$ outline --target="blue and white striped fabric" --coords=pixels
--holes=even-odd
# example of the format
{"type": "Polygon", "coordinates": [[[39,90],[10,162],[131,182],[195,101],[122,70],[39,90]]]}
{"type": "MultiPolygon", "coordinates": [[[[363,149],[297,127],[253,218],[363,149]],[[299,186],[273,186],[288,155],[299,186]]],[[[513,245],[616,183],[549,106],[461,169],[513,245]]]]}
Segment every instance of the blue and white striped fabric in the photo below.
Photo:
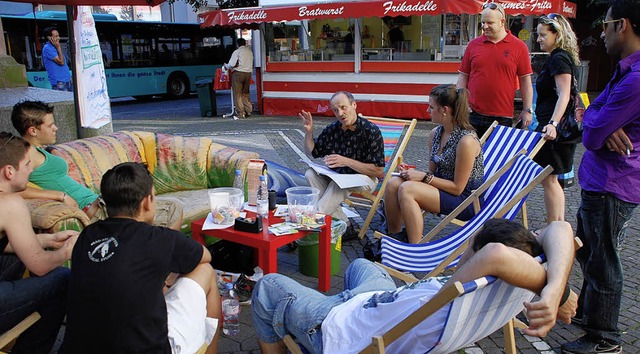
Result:
{"type": "Polygon", "coordinates": [[[450,353],[469,345],[493,333],[502,327],[524,309],[523,303],[532,300],[535,294],[531,291],[513,286],[493,276],[487,276],[464,284],[464,293],[452,301],[445,325],[437,343],[428,353],[432,354],[441,353],[450,353]]]}
{"type": "MultiPolygon", "coordinates": [[[[542,134],[537,132],[532,132],[527,130],[512,128],[500,125],[497,125],[492,132],[483,146],[484,168],[484,176],[486,180],[502,167],[513,156],[518,152],[524,149],[529,157],[532,157],[536,154],[531,154],[538,143],[542,138],[542,134]]],[[[493,186],[485,192],[487,194],[492,192],[493,186]]]]}
{"type": "MultiPolygon", "coordinates": [[[[382,251],[382,264],[400,271],[428,273],[440,264],[456,249],[460,246],[483,225],[485,221],[496,216],[512,199],[516,198],[518,193],[527,187],[543,170],[538,164],[525,155],[519,155],[514,163],[493,185],[495,187],[490,195],[485,195],[485,203],[479,212],[463,226],[449,235],[434,241],[420,244],[409,244],[401,242],[390,237],[382,237],[381,241],[382,251]]],[[[526,199],[526,195],[502,217],[508,219],[513,219],[526,199]]],[[[457,259],[447,266],[456,266],[458,259],[457,259]]]]}

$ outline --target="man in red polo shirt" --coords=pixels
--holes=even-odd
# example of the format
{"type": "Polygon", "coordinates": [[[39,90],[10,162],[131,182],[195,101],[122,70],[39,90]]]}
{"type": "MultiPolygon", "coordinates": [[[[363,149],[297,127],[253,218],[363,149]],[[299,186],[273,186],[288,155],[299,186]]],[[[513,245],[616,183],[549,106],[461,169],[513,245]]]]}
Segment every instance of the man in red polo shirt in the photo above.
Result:
{"type": "Polygon", "coordinates": [[[499,3],[487,3],[481,14],[483,34],[470,42],[466,50],[459,68],[457,88],[468,88],[470,95],[470,104],[472,111],[470,118],[471,123],[476,129],[480,138],[495,119],[502,125],[513,126],[515,92],[519,81],[523,105],[523,109],[518,118],[524,129],[530,124],[532,119],[532,103],[533,91],[531,78],[532,70],[528,48],[525,43],[510,33],[505,27],[506,20],[504,9],[499,3]]]}

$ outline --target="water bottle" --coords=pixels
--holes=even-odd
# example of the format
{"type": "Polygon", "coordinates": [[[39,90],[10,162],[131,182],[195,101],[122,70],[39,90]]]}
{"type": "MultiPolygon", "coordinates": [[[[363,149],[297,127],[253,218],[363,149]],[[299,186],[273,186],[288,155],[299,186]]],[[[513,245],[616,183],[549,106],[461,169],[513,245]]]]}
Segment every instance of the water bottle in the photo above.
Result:
{"type": "Polygon", "coordinates": [[[240,330],[239,321],[240,307],[238,298],[233,287],[233,283],[226,283],[224,291],[222,295],[223,328],[223,333],[228,336],[234,336],[238,334],[240,330]]]}
{"type": "Polygon", "coordinates": [[[257,191],[257,214],[264,218],[268,218],[268,189],[266,177],[265,175],[260,175],[260,184],[257,191]]]}
{"type": "Polygon", "coordinates": [[[244,186],[244,182],[242,178],[242,171],[238,168],[235,172],[234,182],[233,183],[233,187],[241,190],[242,192],[242,200],[244,203],[245,199],[244,186]]]}

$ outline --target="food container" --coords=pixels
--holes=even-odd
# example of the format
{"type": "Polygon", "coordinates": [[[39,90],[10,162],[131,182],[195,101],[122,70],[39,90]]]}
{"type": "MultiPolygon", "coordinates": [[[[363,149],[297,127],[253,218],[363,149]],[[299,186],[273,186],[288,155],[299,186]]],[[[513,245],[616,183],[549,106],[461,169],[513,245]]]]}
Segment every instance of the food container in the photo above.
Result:
{"type": "Polygon", "coordinates": [[[238,188],[222,187],[209,190],[209,195],[213,220],[214,224],[227,225],[233,225],[235,220],[239,215],[244,200],[242,191],[238,188]]]}
{"type": "Polygon", "coordinates": [[[285,190],[287,199],[289,219],[292,222],[302,224],[308,224],[315,223],[315,215],[317,212],[317,206],[319,195],[319,189],[312,187],[292,187],[285,190]]]}

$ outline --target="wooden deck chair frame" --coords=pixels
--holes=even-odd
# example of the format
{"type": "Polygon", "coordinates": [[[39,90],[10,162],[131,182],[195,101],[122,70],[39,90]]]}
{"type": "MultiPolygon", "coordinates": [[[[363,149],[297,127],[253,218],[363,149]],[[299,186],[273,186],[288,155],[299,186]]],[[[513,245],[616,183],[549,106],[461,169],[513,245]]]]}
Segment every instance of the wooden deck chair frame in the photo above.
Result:
{"type": "MultiPolygon", "coordinates": [[[[519,191],[503,204],[493,205],[490,208],[500,207],[492,214],[487,215],[475,214],[482,218],[501,218],[506,216],[510,219],[514,217],[518,210],[514,208],[547,176],[552,172],[552,168],[547,166],[525,185],[519,191]]],[[[483,193],[483,189],[487,188],[504,175],[519,158],[521,158],[525,151],[521,151],[491,177],[456,209],[430,231],[420,242],[420,244],[425,244],[446,227],[452,219],[456,217],[459,213],[483,193]]],[[[466,236],[466,240],[460,243],[456,248],[452,248],[444,259],[438,263],[430,270],[423,270],[427,273],[426,277],[437,275],[455,262],[468,245],[468,241],[480,228],[478,222],[477,218],[472,225],[467,227],[478,227],[466,236]]],[[[412,275],[385,265],[379,264],[395,277],[410,282],[418,280],[412,275]]],[[[385,236],[377,232],[373,235],[377,237],[381,236],[385,236]]],[[[532,162],[529,158],[525,156],[526,160],[532,162]]],[[[491,204],[485,203],[486,208],[491,204]]],[[[518,171],[513,171],[511,176],[518,171]]]]}
{"type": "Polygon", "coordinates": [[[34,312],[17,324],[12,328],[0,335],[0,353],[5,353],[1,351],[5,347],[10,343],[16,339],[25,331],[34,324],[41,318],[40,314],[38,312],[34,312]]]}
{"type": "Polygon", "coordinates": [[[383,197],[386,186],[397,166],[401,161],[401,157],[415,128],[417,119],[407,120],[394,119],[370,116],[361,116],[380,127],[381,124],[377,124],[377,122],[384,123],[392,123],[395,125],[404,124],[400,137],[395,145],[389,158],[386,162],[384,178],[379,183],[379,187],[375,193],[358,191],[356,196],[349,196],[346,202],[351,205],[369,208],[369,211],[359,232],[358,236],[361,240],[366,233],[378,207],[383,197]]]}

